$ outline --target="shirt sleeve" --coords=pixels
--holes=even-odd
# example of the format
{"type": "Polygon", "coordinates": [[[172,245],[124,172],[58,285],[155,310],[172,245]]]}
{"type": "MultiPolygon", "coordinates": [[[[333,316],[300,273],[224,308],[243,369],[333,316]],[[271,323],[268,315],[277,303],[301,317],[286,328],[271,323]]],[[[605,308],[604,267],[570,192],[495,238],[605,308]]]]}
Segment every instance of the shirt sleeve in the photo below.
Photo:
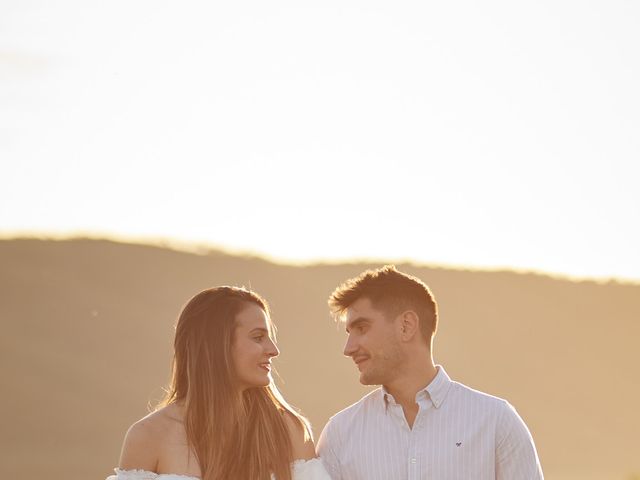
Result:
{"type": "Polygon", "coordinates": [[[318,440],[317,447],[317,452],[323,463],[325,468],[333,480],[343,480],[339,460],[336,452],[338,449],[338,440],[332,420],[329,421],[324,428],[318,440]]]}
{"type": "Polygon", "coordinates": [[[524,422],[515,410],[509,403],[505,402],[498,420],[496,435],[496,480],[543,480],[543,474],[532,436],[524,422]]]}

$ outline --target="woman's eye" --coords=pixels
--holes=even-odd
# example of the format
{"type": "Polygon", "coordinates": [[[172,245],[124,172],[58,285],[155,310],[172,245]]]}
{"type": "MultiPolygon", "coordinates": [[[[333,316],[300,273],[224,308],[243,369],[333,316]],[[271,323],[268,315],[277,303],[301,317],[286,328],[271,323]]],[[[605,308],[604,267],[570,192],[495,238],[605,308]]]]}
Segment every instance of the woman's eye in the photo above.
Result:
{"type": "Polygon", "coordinates": [[[254,337],[254,340],[260,342],[264,339],[264,335],[261,335],[254,337]]]}

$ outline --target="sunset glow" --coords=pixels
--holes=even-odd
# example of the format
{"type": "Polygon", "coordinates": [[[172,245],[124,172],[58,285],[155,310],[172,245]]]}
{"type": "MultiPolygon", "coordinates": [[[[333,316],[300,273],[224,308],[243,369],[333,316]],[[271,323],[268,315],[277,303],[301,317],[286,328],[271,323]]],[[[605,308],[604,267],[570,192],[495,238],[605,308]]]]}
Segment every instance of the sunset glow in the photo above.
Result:
{"type": "Polygon", "coordinates": [[[544,2],[533,5],[384,3],[380,2],[327,2],[314,7],[285,2],[277,5],[254,2],[226,4],[133,1],[93,2],[73,0],[51,3],[35,1],[4,3],[0,8],[0,129],[0,231],[1,235],[87,235],[216,246],[291,261],[365,258],[412,261],[461,267],[526,269],[567,275],[640,280],[639,163],[640,5],[631,2],[544,2]]]}

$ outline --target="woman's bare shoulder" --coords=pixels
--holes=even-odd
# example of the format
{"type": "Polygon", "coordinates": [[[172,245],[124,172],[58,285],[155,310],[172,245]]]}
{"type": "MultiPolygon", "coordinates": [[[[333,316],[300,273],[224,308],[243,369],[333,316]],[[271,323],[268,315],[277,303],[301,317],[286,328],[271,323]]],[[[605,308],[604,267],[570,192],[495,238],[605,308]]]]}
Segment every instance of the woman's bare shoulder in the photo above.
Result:
{"type": "Polygon", "coordinates": [[[179,409],[174,405],[169,405],[149,414],[131,425],[126,434],[123,444],[119,465],[121,469],[128,470],[139,469],[151,471],[156,471],[163,444],[176,428],[176,425],[181,425],[181,419],[179,409]]]}
{"type": "Polygon", "coordinates": [[[293,459],[296,460],[301,459],[306,460],[311,459],[316,457],[315,446],[307,427],[302,424],[300,419],[299,419],[290,412],[286,412],[284,415],[286,425],[288,429],[292,447],[293,459]]]}

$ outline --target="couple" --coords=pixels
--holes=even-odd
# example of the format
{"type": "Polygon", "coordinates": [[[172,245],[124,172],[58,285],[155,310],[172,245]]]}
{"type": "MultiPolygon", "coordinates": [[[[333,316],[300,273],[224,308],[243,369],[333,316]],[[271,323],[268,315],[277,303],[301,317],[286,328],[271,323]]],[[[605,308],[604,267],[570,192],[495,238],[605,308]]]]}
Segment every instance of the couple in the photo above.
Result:
{"type": "Polygon", "coordinates": [[[383,386],[331,418],[319,438],[317,459],[308,421],[287,404],[272,381],[270,360],[279,353],[273,339],[273,327],[266,302],[254,292],[234,287],[218,287],[203,291],[190,300],[179,317],[176,330],[172,381],[161,408],[131,426],[125,438],[119,466],[109,480],[442,480],[541,480],[543,476],[535,447],[527,427],[509,403],[452,381],[442,367],[432,363],[432,342],[437,324],[437,306],[428,287],[420,280],[389,266],[365,272],[341,285],[333,293],[328,302],[335,317],[345,323],[348,338],[343,353],[355,360],[362,384],[383,386]]]}

